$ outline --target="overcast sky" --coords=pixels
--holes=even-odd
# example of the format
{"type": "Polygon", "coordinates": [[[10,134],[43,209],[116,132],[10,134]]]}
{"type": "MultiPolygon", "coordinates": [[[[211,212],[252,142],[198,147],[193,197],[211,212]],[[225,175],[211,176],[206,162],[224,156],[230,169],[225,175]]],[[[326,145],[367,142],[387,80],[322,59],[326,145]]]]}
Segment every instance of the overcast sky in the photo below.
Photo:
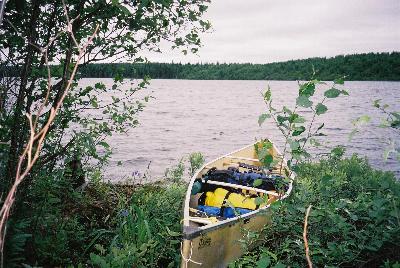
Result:
{"type": "Polygon", "coordinates": [[[184,56],[180,53],[167,51],[162,54],[148,54],[149,61],[158,62],[221,62],[241,62],[264,63],[312,57],[329,57],[341,54],[346,54],[370,52],[385,52],[400,51],[400,0],[213,0],[206,15],[213,25],[213,32],[202,36],[203,45],[197,56],[184,56]]]}

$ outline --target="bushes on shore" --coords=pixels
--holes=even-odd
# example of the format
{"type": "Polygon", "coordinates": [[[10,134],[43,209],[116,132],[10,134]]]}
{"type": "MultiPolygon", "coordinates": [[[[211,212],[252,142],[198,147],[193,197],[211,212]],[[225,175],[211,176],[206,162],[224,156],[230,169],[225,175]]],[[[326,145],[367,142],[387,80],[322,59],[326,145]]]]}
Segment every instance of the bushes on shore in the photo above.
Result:
{"type": "Polygon", "coordinates": [[[265,227],[265,234],[258,238],[262,240],[262,245],[233,264],[232,267],[303,267],[307,266],[303,238],[303,225],[306,209],[311,203],[312,207],[308,222],[308,237],[310,256],[315,267],[390,267],[400,261],[399,249],[400,245],[400,186],[392,173],[379,171],[372,169],[365,159],[354,156],[348,159],[341,160],[334,157],[317,163],[302,164],[299,168],[293,191],[290,197],[283,202],[276,202],[271,206],[272,224],[265,227]]]}
{"type": "MultiPolygon", "coordinates": [[[[33,181],[26,197],[31,202],[24,202],[20,204],[18,213],[14,214],[8,225],[7,240],[5,251],[5,267],[19,267],[23,264],[27,267],[84,267],[177,267],[180,257],[180,248],[181,214],[186,184],[183,180],[185,166],[183,160],[178,165],[169,170],[174,177],[166,177],[164,180],[143,185],[121,185],[101,182],[99,178],[93,178],[86,187],[79,189],[74,189],[68,181],[64,180],[61,174],[55,173],[51,176],[43,176],[41,180],[33,181]]],[[[201,162],[189,155],[189,171],[201,162]]]]}
{"type": "MultiPolygon", "coordinates": [[[[20,267],[22,263],[33,266],[54,267],[65,267],[69,265],[81,267],[87,265],[93,267],[176,267],[179,261],[180,253],[181,210],[186,189],[186,184],[181,182],[162,186],[158,183],[141,186],[105,184],[91,184],[82,192],[63,186],[64,197],[48,197],[53,194],[51,190],[45,193],[45,188],[39,187],[42,191],[32,194],[35,206],[27,208],[9,223],[8,241],[6,251],[5,267],[20,267]]],[[[52,182],[53,188],[56,183],[52,182]]]]}
{"type": "Polygon", "coordinates": [[[182,183],[166,186],[144,186],[134,192],[128,204],[120,213],[117,217],[118,224],[109,237],[109,243],[105,245],[99,244],[94,244],[95,252],[90,255],[90,263],[98,267],[177,267],[180,260],[180,253],[181,211],[186,190],[186,184],[182,183]]]}
{"type": "MultiPolygon", "coordinates": [[[[178,267],[180,259],[181,210],[187,185],[181,180],[171,183],[164,182],[137,187],[116,185],[94,182],[82,191],[74,190],[64,183],[49,178],[48,186],[33,184],[30,193],[33,207],[27,208],[10,222],[6,267],[19,267],[22,263],[37,266],[52,267],[57,266],[92,267],[178,267]],[[53,196],[62,191],[64,196],[53,196]]],[[[266,226],[264,235],[249,236],[263,241],[260,246],[231,265],[233,267],[306,267],[306,262],[302,236],[305,211],[310,204],[313,206],[308,221],[308,238],[311,258],[315,266],[338,267],[390,267],[399,261],[398,249],[400,245],[400,186],[392,173],[373,170],[365,159],[354,156],[345,160],[335,157],[315,163],[301,164],[299,168],[292,195],[283,202],[275,202],[271,207],[272,225],[266,226]]],[[[176,168],[182,168],[179,164],[176,168]]]]}

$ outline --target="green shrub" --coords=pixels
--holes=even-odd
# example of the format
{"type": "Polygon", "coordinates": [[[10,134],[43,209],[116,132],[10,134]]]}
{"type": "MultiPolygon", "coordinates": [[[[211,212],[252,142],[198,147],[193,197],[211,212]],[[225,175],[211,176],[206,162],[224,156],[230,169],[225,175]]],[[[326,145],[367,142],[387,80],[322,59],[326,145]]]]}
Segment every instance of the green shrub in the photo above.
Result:
{"type": "Polygon", "coordinates": [[[199,170],[204,163],[205,161],[204,156],[199,152],[195,152],[189,155],[189,165],[190,163],[189,170],[189,175],[192,176],[193,176],[196,171],[199,170]]]}
{"type": "MultiPolygon", "coordinates": [[[[146,185],[135,189],[129,186],[94,183],[81,192],[71,189],[69,185],[58,179],[56,173],[54,177],[45,177],[33,184],[29,191],[30,205],[23,208],[9,223],[5,267],[20,267],[22,263],[34,265],[63,266],[80,263],[97,267],[178,267],[180,260],[180,241],[182,204],[187,185],[183,183],[173,183],[167,186],[161,186],[157,184],[146,185]]],[[[373,267],[379,266],[390,267],[399,260],[398,251],[400,244],[400,187],[392,173],[373,170],[367,161],[356,156],[341,160],[338,152],[329,159],[314,163],[300,164],[298,173],[291,196],[283,202],[274,203],[272,207],[272,224],[265,227],[265,233],[254,237],[262,239],[262,245],[230,266],[235,267],[304,267],[306,264],[302,234],[305,209],[311,204],[313,205],[309,219],[308,238],[311,258],[316,267],[324,266],[352,267],[356,266],[373,267]]]]}
{"type": "Polygon", "coordinates": [[[10,239],[7,242],[4,255],[8,257],[5,260],[5,267],[13,268],[14,267],[19,267],[21,263],[25,262],[24,250],[25,252],[25,246],[27,241],[32,235],[24,232],[28,227],[30,223],[29,220],[22,220],[15,222],[12,220],[9,221],[9,226],[13,226],[9,230],[8,234],[7,234],[10,239]]]}
{"type": "MultiPolygon", "coordinates": [[[[91,263],[97,267],[132,267],[133,263],[137,267],[160,267],[175,266],[179,263],[180,255],[180,240],[182,203],[187,186],[183,183],[171,183],[167,186],[160,187],[160,183],[155,183],[139,186],[103,183],[100,174],[95,172],[86,188],[78,190],[73,188],[69,182],[65,180],[62,173],[55,172],[51,176],[43,174],[40,180],[34,180],[26,192],[26,198],[31,202],[19,202],[18,213],[14,214],[8,225],[5,252],[5,267],[19,267],[23,264],[27,266],[64,267],[77,264],[84,265],[91,263]]],[[[177,181],[182,181],[184,166],[182,160],[177,166],[174,175],[177,181]]]]}
{"type": "Polygon", "coordinates": [[[187,186],[183,184],[172,184],[167,187],[163,187],[151,185],[144,186],[133,193],[132,199],[128,207],[120,212],[118,227],[117,226],[112,241],[107,249],[100,245],[96,245],[97,251],[90,256],[91,263],[99,267],[177,267],[180,259],[180,251],[181,213],[185,191],[187,186]]]}
{"type": "Polygon", "coordinates": [[[300,164],[297,176],[291,196],[282,202],[276,202],[271,206],[272,224],[265,228],[262,245],[256,250],[243,257],[231,266],[236,267],[282,267],[286,266],[295,267],[307,267],[303,238],[303,225],[306,207],[313,205],[308,221],[308,237],[310,256],[315,267],[378,267],[383,265],[388,267],[400,259],[399,251],[400,243],[400,186],[392,173],[373,170],[366,160],[354,156],[348,159],[341,160],[337,158],[332,158],[315,163],[300,164]]]}
{"type": "Polygon", "coordinates": [[[167,168],[165,172],[165,178],[169,181],[176,183],[182,182],[182,181],[184,178],[185,166],[184,159],[182,158],[177,165],[176,165],[171,168],[167,168]]]}
{"type": "MultiPolygon", "coordinates": [[[[92,240],[105,230],[114,230],[117,222],[116,217],[125,200],[131,195],[129,189],[116,185],[100,183],[91,183],[83,190],[74,190],[69,182],[63,179],[62,174],[55,172],[53,176],[43,175],[40,180],[34,180],[26,192],[26,199],[30,202],[19,202],[17,213],[13,214],[7,228],[7,234],[5,246],[5,267],[21,267],[21,263],[39,266],[54,267],[85,262],[89,256],[89,250],[88,246],[92,240]]],[[[97,243],[108,244],[109,240],[104,235],[96,239],[97,243]]]]}

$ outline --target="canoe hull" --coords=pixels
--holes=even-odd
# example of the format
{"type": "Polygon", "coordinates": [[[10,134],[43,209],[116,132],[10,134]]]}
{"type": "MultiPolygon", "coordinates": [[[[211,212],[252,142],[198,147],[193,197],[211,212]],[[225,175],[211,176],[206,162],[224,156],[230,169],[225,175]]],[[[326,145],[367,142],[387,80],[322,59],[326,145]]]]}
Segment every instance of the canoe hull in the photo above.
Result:
{"type": "Polygon", "coordinates": [[[270,216],[267,209],[250,216],[238,220],[224,224],[218,228],[208,229],[201,232],[195,237],[183,240],[182,255],[183,255],[181,267],[216,267],[220,268],[225,267],[230,263],[244,254],[248,250],[254,248],[257,244],[258,240],[250,241],[246,240],[250,232],[260,232],[270,221],[270,216]],[[189,258],[193,261],[188,261],[189,258]]]}
{"type": "MultiPolygon", "coordinates": [[[[214,223],[210,223],[203,226],[195,223],[189,212],[191,208],[196,208],[197,202],[195,196],[191,194],[191,190],[196,179],[200,178],[212,168],[225,169],[230,166],[236,166],[239,162],[246,165],[261,166],[260,162],[255,151],[255,147],[259,144],[257,142],[243,148],[220,157],[204,165],[192,178],[189,184],[185,199],[183,221],[183,237],[181,253],[182,257],[181,267],[226,267],[232,262],[257,245],[257,241],[252,241],[249,243],[248,239],[250,232],[256,232],[260,234],[266,225],[270,224],[270,204],[264,207],[246,214],[214,223]],[[239,240],[248,242],[240,242],[239,240]]],[[[292,189],[292,182],[295,175],[291,172],[291,180],[288,186],[286,193],[277,199],[281,200],[285,199],[290,193],[292,189]]],[[[274,145],[269,151],[274,157],[282,155],[274,145]]],[[[275,168],[273,174],[281,174],[288,170],[286,166],[282,168],[275,168]]],[[[276,197],[270,201],[276,200],[276,197]]]]}

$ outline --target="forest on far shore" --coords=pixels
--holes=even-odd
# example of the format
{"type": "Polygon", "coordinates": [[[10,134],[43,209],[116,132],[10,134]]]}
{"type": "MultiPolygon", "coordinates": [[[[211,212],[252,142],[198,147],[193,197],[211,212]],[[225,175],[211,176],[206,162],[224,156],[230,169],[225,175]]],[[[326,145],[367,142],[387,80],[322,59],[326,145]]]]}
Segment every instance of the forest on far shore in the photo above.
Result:
{"type": "Polygon", "coordinates": [[[264,64],[255,64],[247,63],[243,64],[235,63],[209,63],[205,64],[199,63],[195,64],[167,63],[104,63],[88,64],[80,68],[80,77],[87,77],[98,78],[113,77],[120,75],[126,78],[142,78],[147,75],[155,79],[181,79],[204,80],[307,80],[312,78],[314,69],[316,78],[323,80],[332,80],[341,76],[346,76],[346,80],[367,81],[400,81],[400,52],[394,52],[390,53],[369,53],[365,54],[341,55],[330,58],[313,58],[264,64]]]}

